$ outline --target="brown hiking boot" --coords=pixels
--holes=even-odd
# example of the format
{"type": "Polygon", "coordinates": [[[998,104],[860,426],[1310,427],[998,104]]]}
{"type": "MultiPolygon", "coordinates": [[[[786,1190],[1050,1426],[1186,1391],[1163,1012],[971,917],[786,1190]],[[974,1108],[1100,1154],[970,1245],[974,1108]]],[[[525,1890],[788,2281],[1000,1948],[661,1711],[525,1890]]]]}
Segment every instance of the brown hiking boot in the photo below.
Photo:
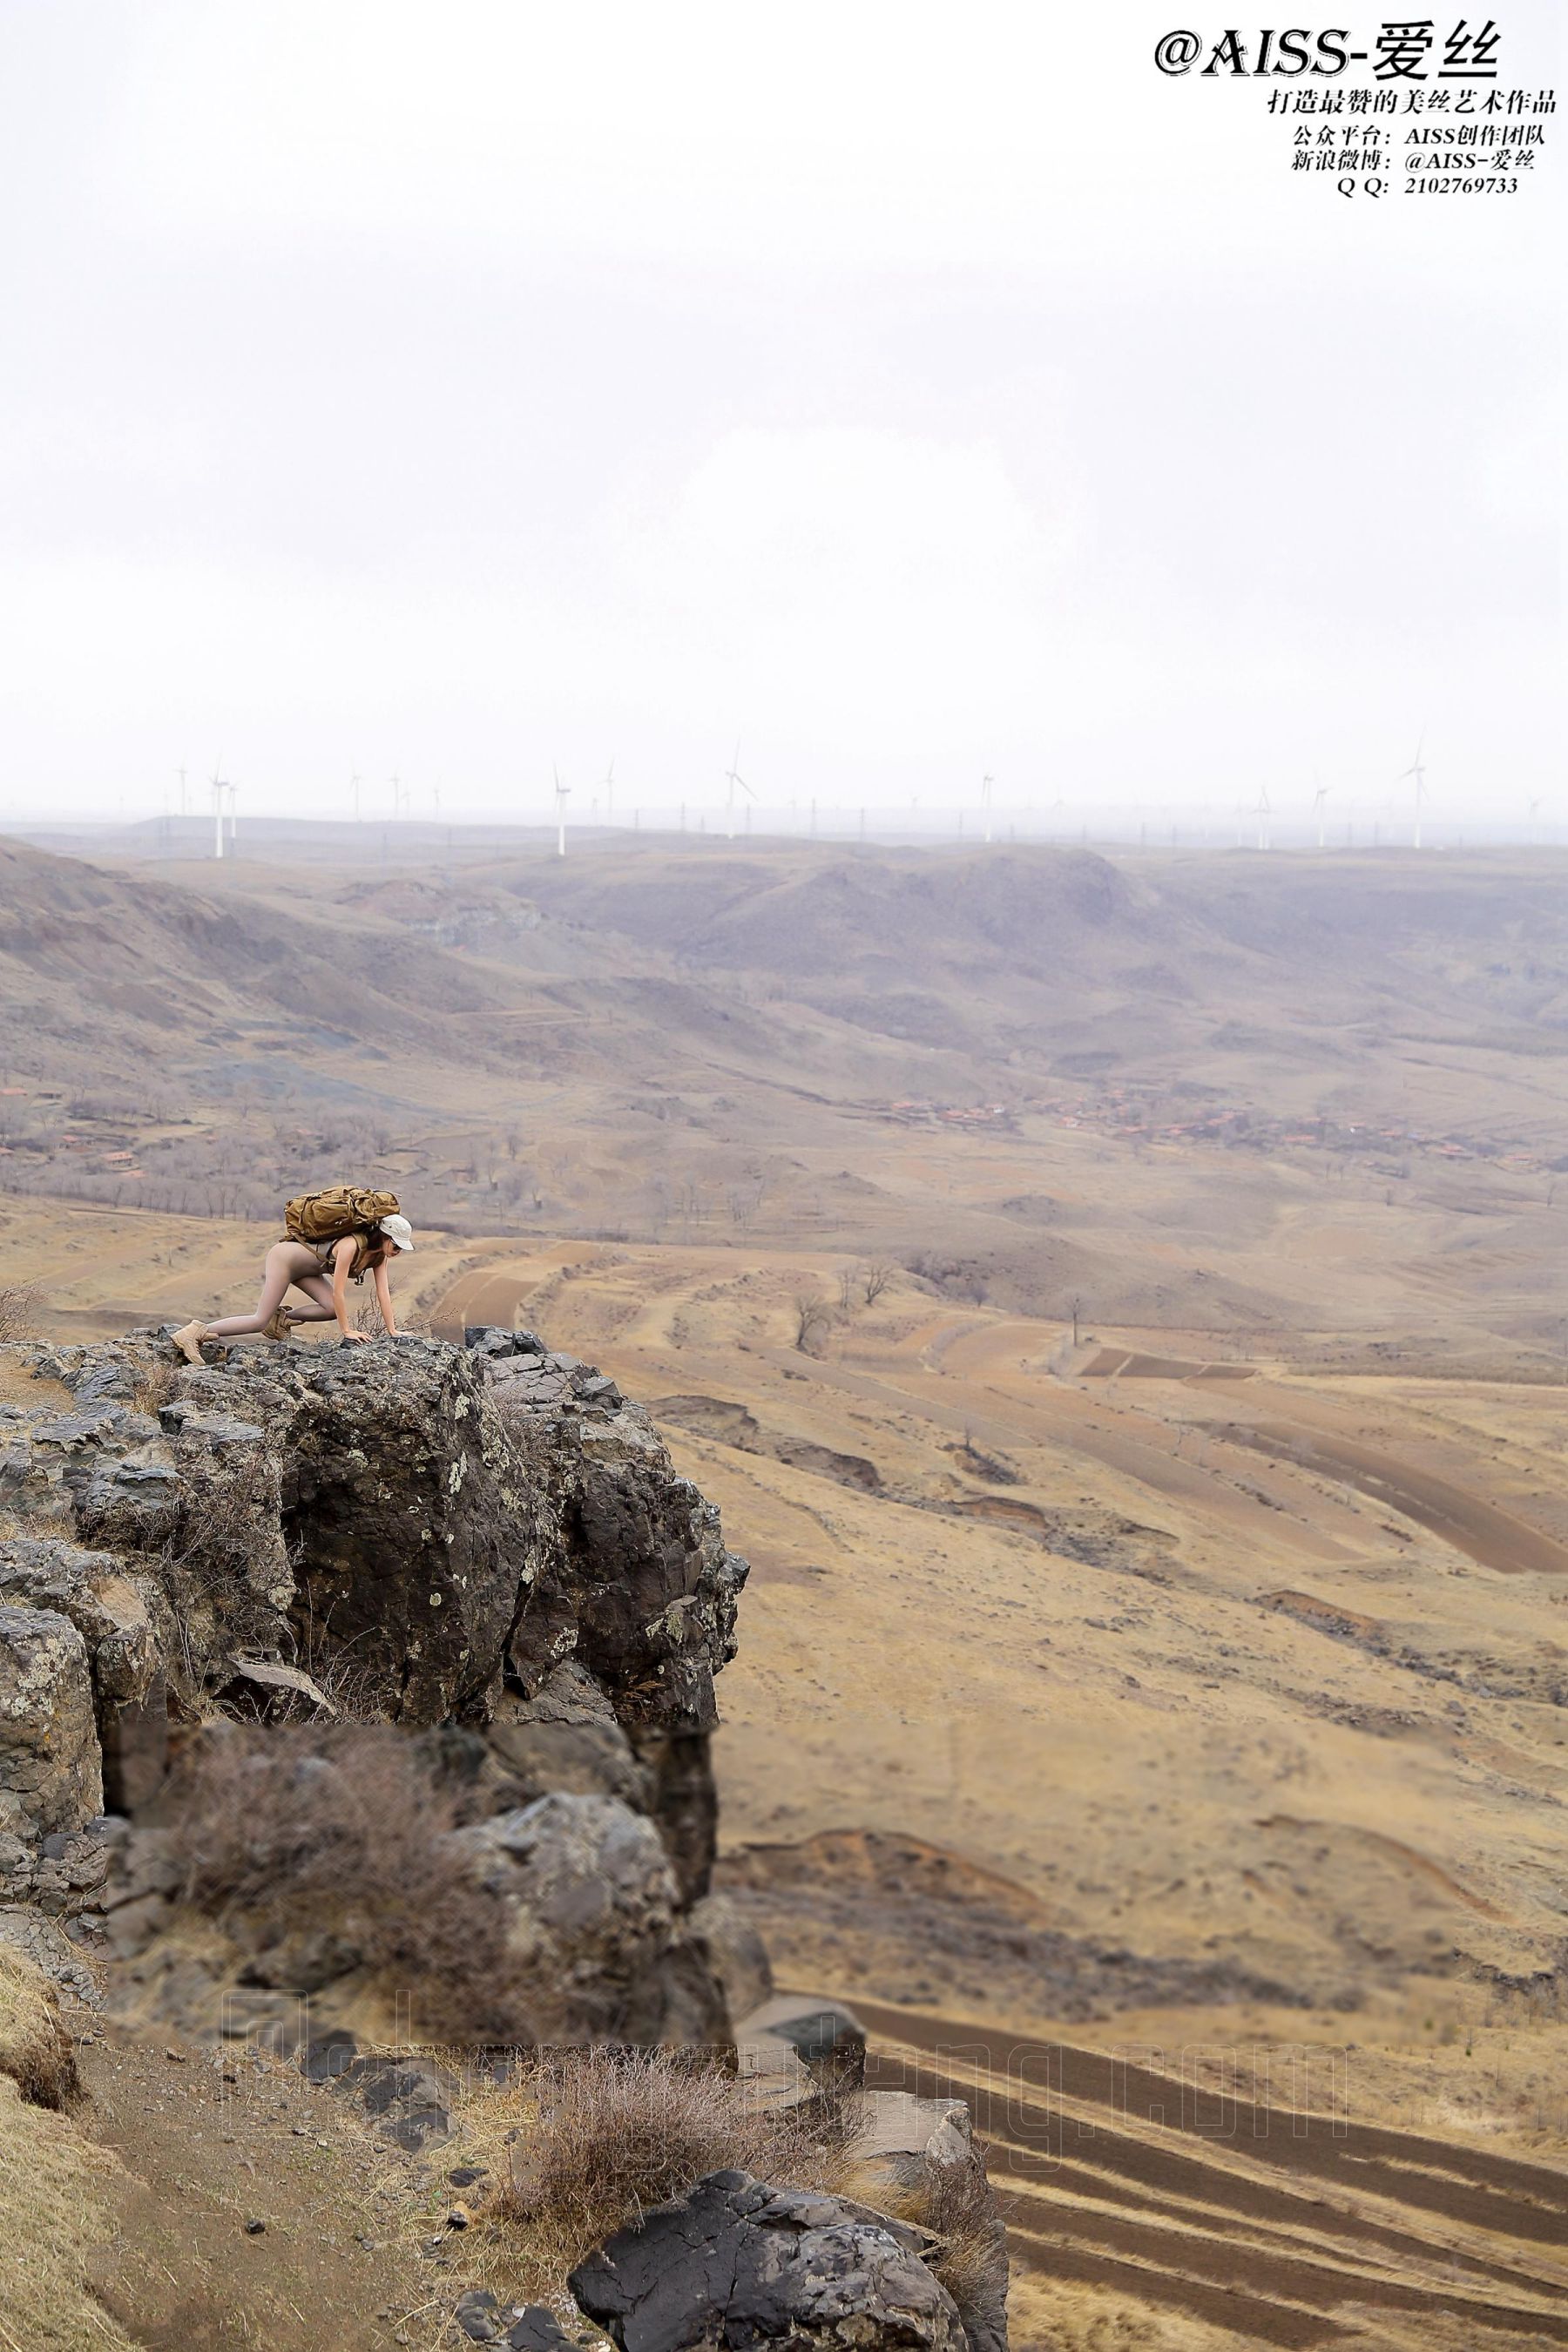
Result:
{"type": "Polygon", "coordinates": [[[288,1308],[280,1304],[262,1328],[264,1336],[271,1341],[280,1343],[289,1338],[292,1326],[292,1318],[288,1308]]]}
{"type": "Polygon", "coordinates": [[[205,1337],[206,1326],[198,1318],[193,1320],[172,1335],[173,1342],[190,1364],[200,1366],[205,1362],[200,1350],[200,1342],[205,1337]]]}

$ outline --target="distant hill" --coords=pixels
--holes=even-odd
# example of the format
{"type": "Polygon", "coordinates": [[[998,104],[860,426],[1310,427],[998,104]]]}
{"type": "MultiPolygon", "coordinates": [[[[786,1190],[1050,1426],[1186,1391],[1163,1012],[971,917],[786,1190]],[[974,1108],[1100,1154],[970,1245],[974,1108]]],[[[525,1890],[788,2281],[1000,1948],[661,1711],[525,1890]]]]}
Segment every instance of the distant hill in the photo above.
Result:
{"type": "Polygon", "coordinates": [[[1352,1081],[1360,1102],[1395,1091],[1405,1112],[1426,1083],[1412,1039],[1484,1054],[1489,1100],[1527,1065],[1568,1049],[1568,913],[1555,867],[1518,858],[1184,857],[1122,863],[1078,848],[847,851],[808,845],[596,847],[573,857],[348,868],[314,859],[115,868],[0,839],[0,1003],[11,1076],[79,1088],[157,1084],[191,1102],[225,1102],[245,1083],[277,1097],[337,1090],[361,1103],[459,1121],[497,1102],[505,1117],[539,1088],[587,1088],[600,1117],[658,1088],[701,1097],[742,1089],[726,1130],[773,1141],[800,1132],[803,1104],[848,1107],[912,1097],[959,1104],[1025,1095],[1051,1081],[1184,1083],[1283,1112],[1352,1081]]]}

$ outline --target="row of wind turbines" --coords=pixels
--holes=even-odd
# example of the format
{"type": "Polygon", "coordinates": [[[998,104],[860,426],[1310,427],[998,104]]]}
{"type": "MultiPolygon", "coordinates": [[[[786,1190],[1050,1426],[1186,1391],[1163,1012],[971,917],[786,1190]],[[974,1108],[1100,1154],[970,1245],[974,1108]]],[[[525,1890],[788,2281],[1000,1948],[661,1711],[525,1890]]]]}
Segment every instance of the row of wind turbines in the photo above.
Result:
{"type": "MultiPolygon", "coordinates": [[[[1426,772],[1423,756],[1426,730],[1422,730],[1413,764],[1395,780],[1400,783],[1414,782],[1412,845],[1416,851],[1423,847],[1423,816],[1426,800],[1426,772]]],[[[1261,786],[1257,803],[1247,812],[1237,807],[1237,819],[1249,815],[1257,821],[1256,846],[1262,851],[1270,848],[1274,811],[1266,784],[1261,786]]],[[[1320,852],[1327,848],[1327,807],[1331,788],[1318,783],[1311,805],[1311,818],[1316,829],[1316,845],[1320,852]]],[[[1237,846],[1245,846],[1244,827],[1238,821],[1237,846]]],[[[1540,803],[1531,803],[1531,820],[1540,803]]]]}
{"type": "MultiPolygon", "coordinates": [[[[738,738],[731,761],[724,772],[726,838],[735,839],[737,806],[743,805],[746,832],[751,830],[751,807],[737,803],[737,793],[745,794],[747,803],[758,803],[760,796],[739,769],[741,741],[738,738]]],[[[1426,799],[1424,728],[1411,765],[1396,781],[1414,783],[1413,846],[1419,851],[1423,845],[1423,815],[1426,799]]],[[[993,842],[994,774],[984,772],[979,785],[979,831],[983,845],[993,842]]],[[[571,788],[562,783],[558,766],[553,769],[557,856],[564,858],[567,845],[566,814],[571,788]]],[[[1250,814],[1258,819],[1257,846],[1266,851],[1270,845],[1274,811],[1265,784],[1250,814]]],[[[1311,805],[1319,851],[1326,849],[1329,787],[1318,784],[1311,805]]],[[[607,822],[614,822],[614,762],[612,759],[605,781],[607,822]]],[[[816,802],[811,802],[811,833],[816,835],[816,802]]],[[[1059,814],[1065,804],[1059,794],[1053,805],[1053,814],[1059,814]]],[[[686,831],[686,805],[681,803],[680,831],[686,831]]],[[[865,835],[865,811],[859,811],[859,834],[865,835]]],[[[918,814],[919,801],[910,801],[911,819],[918,814]]],[[[1532,824],[1540,802],[1531,803],[1532,824]]],[[[962,813],[959,819],[960,838],[964,831],[962,813]]],[[[1238,830],[1237,845],[1243,845],[1243,835],[1238,830]]]]}
{"type": "MultiPolygon", "coordinates": [[[[752,807],[761,805],[761,794],[740,769],[741,738],[737,738],[731,761],[722,771],[724,834],[732,842],[742,823],[750,835],[752,807]]],[[[213,856],[233,855],[237,827],[237,786],[224,774],[221,757],[207,782],[213,825],[213,856]]],[[[1235,805],[1236,845],[1270,849],[1278,811],[1265,784],[1252,806],[1235,805]]],[[[1394,782],[1412,789],[1411,844],[1417,852],[1424,846],[1424,823],[1428,797],[1423,728],[1412,762],[1394,782]]],[[[989,845],[994,836],[994,775],[984,772],[971,810],[981,844],[989,845]]],[[[566,856],[572,786],[563,782],[558,765],[552,768],[555,856],[566,856]]],[[[613,758],[591,801],[590,824],[616,824],[616,764],[613,758]]],[[[1328,848],[1330,787],[1318,782],[1310,808],[1319,852],[1328,848]]],[[[388,779],[393,822],[405,821],[411,814],[411,789],[396,772],[388,779]]],[[[349,779],[354,824],[364,822],[364,780],[356,770],[349,779]]],[[[1066,804],[1059,793],[1048,810],[1047,834],[1061,832],[1066,804]]],[[[187,815],[187,770],[178,769],[180,815],[187,815]]],[[[920,834],[921,803],[910,798],[909,832],[920,834]]],[[[798,831],[798,801],[788,802],[789,832],[798,831]]],[[[817,801],[809,801],[811,836],[817,837],[817,801]]],[[[1542,801],[1529,803],[1529,825],[1533,835],[1542,801]]],[[[867,839],[867,811],[858,811],[858,838],[867,839]]],[[[841,812],[831,811],[829,830],[842,834],[841,812]]],[[[441,788],[435,785],[433,803],[436,822],[440,822],[441,788]]],[[[959,840],[969,831],[963,809],[956,817],[959,840]]],[[[687,803],[680,803],[679,832],[687,832],[687,803]]],[[[640,831],[640,809],[632,812],[632,831],[640,831]]],[[[1287,820],[1300,840],[1300,815],[1287,820]]],[[[1141,822],[1137,837],[1146,842],[1150,827],[1141,822]]],[[[701,815],[698,829],[707,831],[706,815],[701,815]]]]}

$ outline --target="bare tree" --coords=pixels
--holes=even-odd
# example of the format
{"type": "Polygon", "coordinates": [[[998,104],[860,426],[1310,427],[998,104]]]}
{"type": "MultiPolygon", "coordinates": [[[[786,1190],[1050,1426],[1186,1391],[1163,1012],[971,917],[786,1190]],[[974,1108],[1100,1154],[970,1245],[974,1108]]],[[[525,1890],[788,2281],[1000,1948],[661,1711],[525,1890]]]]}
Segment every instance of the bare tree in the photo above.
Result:
{"type": "Polygon", "coordinates": [[[892,1262],[878,1260],[861,1271],[862,1293],[867,1305],[872,1305],[889,1286],[898,1269],[892,1262]]]}
{"type": "Polygon", "coordinates": [[[829,1327],[832,1318],[829,1304],[817,1294],[798,1293],[793,1301],[795,1317],[795,1348],[801,1352],[810,1352],[816,1335],[829,1327]]]}
{"type": "Polygon", "coordinates": [[[857,1289],[861,1280],[860,1269],[854,1267],[841,1267],[838,1274],[838,1295],[840,1309],[847,1314],[852,1310],[857,1289]]]}
{"type": "Polygon", "coordinates": [[[1079,1328],[1082,1302],[1080,1295],[1075,1293],[1068,1302],[1072,1322],[1072,1336],[1073,1345],[1076,1349],[1079,1342],[1079,1328]]]}

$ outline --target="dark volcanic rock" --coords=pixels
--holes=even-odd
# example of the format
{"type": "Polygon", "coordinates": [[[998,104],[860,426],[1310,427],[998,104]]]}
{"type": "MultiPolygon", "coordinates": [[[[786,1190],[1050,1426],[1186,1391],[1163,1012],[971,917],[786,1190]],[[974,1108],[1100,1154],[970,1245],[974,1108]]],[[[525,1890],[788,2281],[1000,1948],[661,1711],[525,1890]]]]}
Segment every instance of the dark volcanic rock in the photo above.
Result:
{"type": "Polygon", "coordinates": [[[963,2329],[952,2301],[920,2257],[923,2233],[841,2200],[794,2190],[777,2191],[741,2171],[708,2175],[688,2194],[618,2233],[574,2271],[568,2283],[581,2308],[629,2352],[714,2352],[770,2343],[795,2347],[910,2347],[910,2352],[965,2352],[963,2329]]]}
{"type": "Polygon", "coordinates": [[[367,1346],[327,1351],[291,1423],[282,1502],[283,1532],[298,1549],[298,1613],[328,1633],[331,1647],[348,1646],[395,1716],[419,1724],[487,1709],[520,1602],[538,1570],[549,1524],[470,1363],[459,1352],[429,1341],[396,1341],[390,1378],[385,1349],[367,1346]]]}
{"type": "MultiPolygon", "coordinates": [[[[71,1406],[0,1404],[0,1499],[16,1531],[0,1543],[0,1617],[12,1621],[0,1666],[0,1877],[14,1898],[92,1908],[92,1854],[42,1856],[39,1840],[84,1832],[105,1799],[132,1816],[157,1803],[195,1722],[216,1713],[309,1725],[348,1701],[422,1737],[483,1869],[505,1875],[520,1956],[536,1954],[543,2037],[730,2043],[729,2011],[705,1943],[688,1934],[683,1916],[710,1878],[717,1809],[709,1753],[716,1674],[734,1651],[736,1602],[747,1569],[725,1549],[717,1513],[675,1469],[651,1423],[591,1367],[546,1350],[534,1334],[478,1331],[465,1350],[418,1337],[356,1345],[242,1343],[176,1368],[166,1335],[142,1331],[113,1344],[9,1352],[72,1392],[71,1406]]],[[[284,1938],[243,1953],[247,1987],[268,1997],[335,1983],[353,1957],[322,1938],[284,1938]]],[[[156,1972],[167,1891],[126,1885],[120,1864],[104,1898],[116,1947],[156,1972]]]]}
{"type": "Polygon", "coordinates": [[[554,1666],[532,1699],[508,1691],[499,1703],[486,1736],[492,1755],[510,1777],[518,1793],[510,1801],[514,1806],[552,1790],[614,1797],[646,1813],[653,1810],[654,1777],[638,1760],[605,1693],[573,1658],[554,1666]]]}

